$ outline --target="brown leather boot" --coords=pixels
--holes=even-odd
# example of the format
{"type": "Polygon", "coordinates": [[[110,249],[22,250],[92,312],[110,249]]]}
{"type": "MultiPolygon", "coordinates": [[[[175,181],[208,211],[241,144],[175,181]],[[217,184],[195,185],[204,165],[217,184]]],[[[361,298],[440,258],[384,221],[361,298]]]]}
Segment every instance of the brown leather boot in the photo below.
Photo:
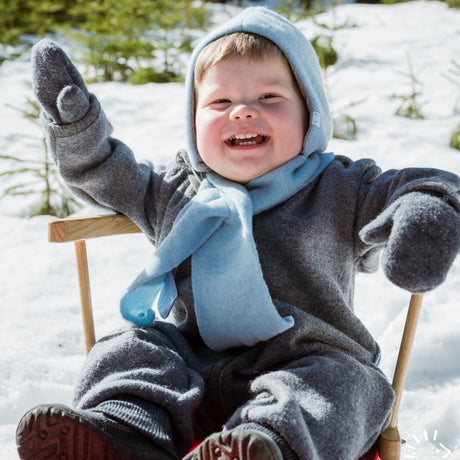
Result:
{"type": "Polygon", "coordinates": [[[211,435],[207,438],[196,448],[183,459],[186,460],[232,460],[236,459],[241,460],[284,460],[281,451],[277,444],[270,436],[263,432],[255,429],[247,429],[237,428],[230,430],[226,430],[211,435]]]}
{"type": "Polygon", "coordinates": [[[104,423],[83,412],[75,411],[63,405],[40,405],[26,413],[19,423],[16,434],[16,439],[19,456],[22,460],[135,460],[178,460],[172,456],[153,444],[149,439],[137,432],[116,423],[104,423]]]}

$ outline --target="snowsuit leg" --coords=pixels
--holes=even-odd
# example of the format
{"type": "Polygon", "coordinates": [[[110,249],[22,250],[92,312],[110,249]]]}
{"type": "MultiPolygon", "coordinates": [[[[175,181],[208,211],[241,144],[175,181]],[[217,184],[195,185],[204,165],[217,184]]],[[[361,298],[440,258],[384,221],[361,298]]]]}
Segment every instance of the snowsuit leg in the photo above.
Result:
{"type": "Polygon", "coordinates": [[[245,423],[256,423],[269,427],[284,438],[301,460],[322,460],[329,459],[356,460],[369,449],[388,422],[394,397],[393,392],[386,378],[378,368],[372,365],[365,365],[354,358],[339,351],[328,351],[312,354],[296,361],[281,369],[263,374],[256,378],[251,385],[252,398],[235,412],[226,425],[230,429],[245,423]]]}
{"type": "Polygon", "coordinates": [[[181,457],[190,449],[194,441],[220,430],[223,425],[230,429],[243,424],[254,423],[264,426],[283,438],[301,460],[323,460],[328,459],[355,460],[371,446],[388,421],[393,401],[393,393],[389,382],[376,366],[361,361],[342,351],[313,349],[287,363],[289,353],[279,347],[280,339],[251,348],[225,353],[215,353],[203,346],[192,348],[173,324],[159,323],[150,328],[134,327],[109,335],[96,344],[88,357],[75,393],[74,402],[77,409],[99,410],[110,417],[134,428],[150,438],[160,447],[181,457]]]}
{"type": "Polygon", "coordinates": [[[158,446],[178,456],[184,455],[190,448],[194,440],[192,414],[200,402],[203,394],[203,378],[188,366],[178,349],[188,350],[183,338],[174,326],[163,323],[150,328],[134,327],[116,332],[105,337],[96,343],[87,358],[74,394],[73,406],[77,409],[86,409],[98,411],[121,423],[137,430],[154,441],[158,446]]]}

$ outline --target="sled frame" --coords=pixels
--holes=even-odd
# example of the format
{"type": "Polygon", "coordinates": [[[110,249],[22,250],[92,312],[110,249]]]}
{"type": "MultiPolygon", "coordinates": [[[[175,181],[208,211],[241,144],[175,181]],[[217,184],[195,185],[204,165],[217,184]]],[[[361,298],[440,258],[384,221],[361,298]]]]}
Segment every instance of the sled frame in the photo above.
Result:
{"type": "MultiPolygon", "coordinates": [[[[73,242],[75,246],[76,261],[77,267],[85,348],[87,355],[96,341],[91,294],[89,270],[86,246],[87,239],[118,235],[137,233],[142,233],[138,226],[126,216],[119,214],[102,215],[57,219],[48,223],[48,241],[55,243],[73,242]]],[[[409,361],[422,302],[423,294],[412,294],[410,300],[392,384],[396,397],[393,407],[392,416],[388,427],[380,436],[377,447],[381,460],[400,460],[401,450],[401,440],[397,426],[397,419],[408,369],[409,361]]]]}

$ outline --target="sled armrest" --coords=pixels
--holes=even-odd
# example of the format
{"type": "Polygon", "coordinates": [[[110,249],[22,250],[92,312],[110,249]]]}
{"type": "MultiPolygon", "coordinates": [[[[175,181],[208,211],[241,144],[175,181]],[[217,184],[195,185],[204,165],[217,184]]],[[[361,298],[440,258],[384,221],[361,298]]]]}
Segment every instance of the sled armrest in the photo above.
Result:
{"type": "Polygon", "coordinates": [[[138,226],[130,219],[126,216],[121,214],[109,214],[101,215],[58,219],[48,223],[48,238],[49,242],[69,242],[113,235],[117,235],[133,233],[142,233],[138,226]]]}
{"type": "Polygon", "coordinates": [[[92,306],[90,281],[86,245],[86,239],[115,235],[135,233],[142,233],[138,226],[125,215],[115,214],[78,217],[74,217],[54,220],[48,223],[48,238],[49,242],[61,243],[66,242],[74,242],[75,248],[79,284],[81,308],[86,353],[89,353],[96,340],[92,306]]]}
{"type": "Polygon", "coordinates": [[[407,314],[395,370],[394,373],[392,385],[395,392],[395,399],[391,419],[389,424],[385,431],[380,435],[379,444],[379,454],[382,460],[399,460],[401,453],[401,440],[397,425],[398,414],[407,374],[411,352],[415,336],[416,329],[422,304],[423,298],[423,294],[412,294],[411,297],[407,314]]]}

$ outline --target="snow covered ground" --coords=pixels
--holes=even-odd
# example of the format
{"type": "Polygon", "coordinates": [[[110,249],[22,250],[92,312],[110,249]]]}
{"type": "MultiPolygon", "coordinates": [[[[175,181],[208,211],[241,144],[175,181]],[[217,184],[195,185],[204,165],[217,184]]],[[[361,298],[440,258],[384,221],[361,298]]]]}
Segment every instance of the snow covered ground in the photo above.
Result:
{"type": "MultiPolygon", "coordinates": [[[[320,18],[330,24],[349,24],[334,33],[334,42],[341,58],[339,69],[329,73],[330,99],[335,110],[358,103],[345,111],[356,120],[358,131],[355,141],[332,140],[329,150],[355,158],[372,157],[385,169],[412,166],[432,166],[460,173],[460,152],[449,147],[449,136],[460,123],[460,87],[445,77],[455,59],[460,65],[460,11],[448,9],[444,3],[419,1],[391,6],[347,4],[320,18]],[[391,98],[392,94],[406,95],[410,94],[409,61],[422,86],[420,98],[425,120],[412,120],[393,115],[401,101],[391,98]]],[[[17,459],[14,440],[15,427],[22,414],[34,405],[45,402],[69,402],[74,384],[84,359],[73,245],[48,244],[46,238],[48,217],[25,218],[31,201],[6,199],[0,202],[0,457],[6,460],[17,459]]],[[[430,460],[441,458],[460,459],[460,286],[460,256],[445,283],[435,291],[426,295],[399,419],[400,431],[407,442],[403,448],[403,457],[430,460]]],[[[158,162],[166,162],[183,143],[182,125],[184,93],[182,84],[131,86],[123,83],[93,84],[90,89],[99,97],[115,128],[115,135],[131,146],[139,158],[148,157],[158,162]]],[[[151,250],[141,235],[122,238],[114,237],[88,243],[97,332],[99,337],[122,323],[117,306],[117,298],[143,265],[151,250]]],[[[362,275],[357,278],[356,310],[379,341],[384,351],[382,368],[391,378],[409,295],[389,284],[380,272],[374,275],[362,275]]],[[[40,155],[33,143],[40,142],[41,131],[10,106],[23,107],[32,90],[24,82],[30,79],[30,62],[26,57],[0,66],[0,152],[4,155],[40,155]]],[[[298,24],[310,39],[320,30],[310,20],[298,24]]],[[[0,163],[0,173],[7,166],[0,163]]]]}

